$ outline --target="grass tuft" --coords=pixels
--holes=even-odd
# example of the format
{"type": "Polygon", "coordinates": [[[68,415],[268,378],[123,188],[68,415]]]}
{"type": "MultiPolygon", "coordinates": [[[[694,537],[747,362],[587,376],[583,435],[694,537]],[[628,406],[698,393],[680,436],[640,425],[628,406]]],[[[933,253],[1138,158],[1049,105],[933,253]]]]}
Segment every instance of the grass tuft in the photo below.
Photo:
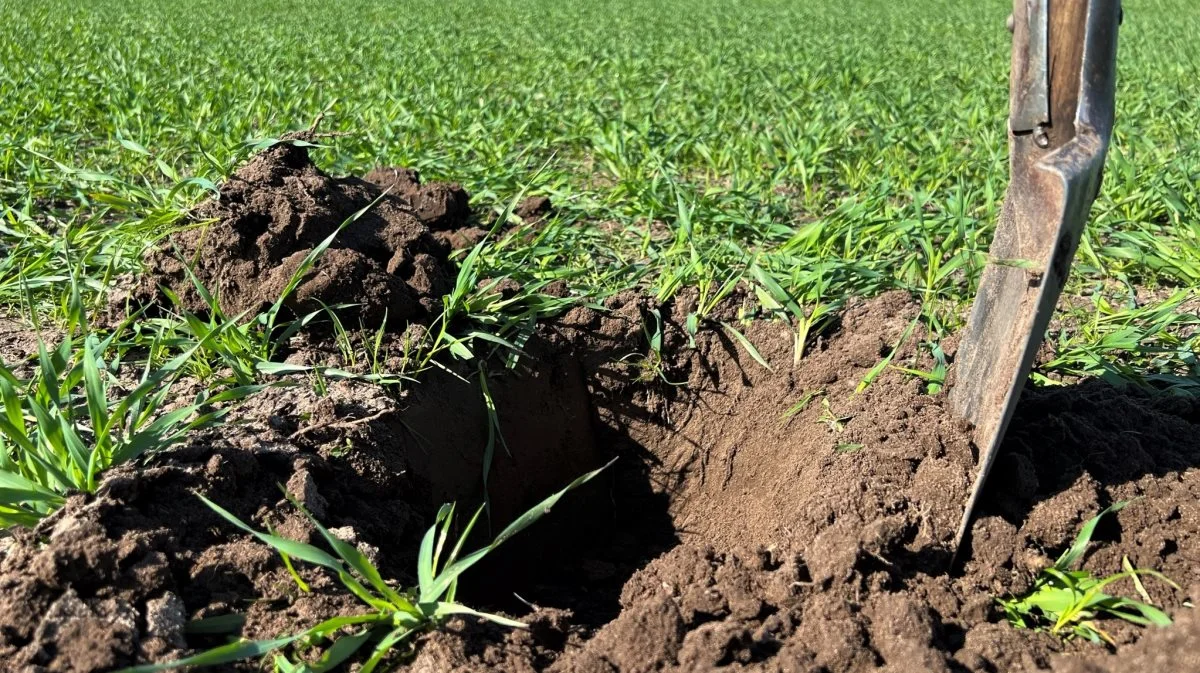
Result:
{"type": "Polygon", "coordinates": [[[1178,585],[1157,571],[1134,568],[1125,556],[1121,571],[1105,577],[1097,577],[1087,570],[1074,569],[1085,553],[1098,524],[1105,515],[1117,512],[1128,505],[1130,501],[1120,501],[1110,506],[1084,524],[1072,545],[1049,567],[1040,572],[1030,590],[1022,595],[997,599],[1009,623],[1018,628],[1043,630],[1064,638],[1082,638],[1092,642],[1115,645],[1115,641],[1101,626],[1099,620],[1106,618],[1117,619],[1141,626],[1169,626],[1173,621],[1166,613],[1153,605],[1141,579],[1142,575],[1152,577],[1179,591],[1178,585]],[[1130,579],[1142,600],[1111,595],[1104,590],[1111,585],[1125,579],[1130,579]]]}
{"type": "Polygon", "coordinates": [[[275,549],[281,556],[302,590],[307,589],[292,567],[293,561],[302,561],[335,573],[344,587],[370,609],[366,614],[331,618],[301,632],[279,638],[255,641],[239,640],[177,661],[122,669],[121,673],[154,673],[184,667],[206,667],[270,655],[276,670],[300,673],[325,673],[358,655],[362,660],[361,673],[372,673],[395,649],[425,631],[438,628],[447,619],[456,615],[472,616],[513,628],[526,628],[524,623],[503,616],[477,611],[457,601],[458,579],[492,551],[543,517],[566,493],[590,481],[609,465],[582,475],[514,520],[486,546],[464,556],[463,547],[484,508],[478,508],[461,532],[452,549],[447,549],[456,506],[445,504],[422,539],[418,555],[417,586],[399,589],[383,579],[376,567],[356,547],[337,538],[289,494],[289,501],[308,518],[334,554],[311,545],[255,530],[212,501],[197,493],[204,503],[226,521],[275,549]],[[291,645],[295,651],[291,655],[279,651],[291,645]]]}

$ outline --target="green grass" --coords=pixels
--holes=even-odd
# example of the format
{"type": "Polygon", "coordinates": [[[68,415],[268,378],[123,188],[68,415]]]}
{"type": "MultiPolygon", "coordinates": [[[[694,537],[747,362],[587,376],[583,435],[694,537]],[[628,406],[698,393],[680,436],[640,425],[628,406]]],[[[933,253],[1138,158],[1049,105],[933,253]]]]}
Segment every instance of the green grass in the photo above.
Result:
{"type": "MultiPolygon", "coordinates": [[[[88,490],[135,430],[157,421],[119,398],[109,382],[119,361],[162,375],[157,384],[186,373],[221,391],[306,372],[320,388],[328,377],[354,376],[399,384],[450,357],[481,362],[500,352],[512,366],[538,317],[635,287],[664,301],[688,287],[700,293],[686,330],[724,329],[751,359],[767,364],[735,325],[707,317],[740,284],[750,289],[742,317],[773,316],[793,325],[796,361],[850,297],[901,287],[922,300],[922,344],[930,368],[896,367],[938,392],[948,371],[940,340],[961,327],[1007,179],[1004,132],[1008,66],[1005,0],[941,0],[920,5],[864,0],[838,4],[755,0],[745,3],[512,0],[489,4],[419,0],[399,11],[393,3],[264,2],[231,10],[225,4],[87,0],[71,4],[0,1],[0,309],[64,330],[67,340],[47,346],[36,382],[5,376],[9,471],[47,489],[12,515],[29,519],[71,490],[88,490]],[[385,372],[378,359],[380,337],[334,325],[351,371],[279,364],[277,346],[317,312],[294,321],[276,308],[261,316],[173,315],[127,325],[128,334],[81,328],[117,278],[139,272],[141,251],[183,224],[188,206],[209,195],[247,154],[320,116],[324,131],[346,133],[313,153],[332,172],[362,172],[379,163],[415,166],[428,178],[462,181],[482,222],[506,221],[523,193],[550,194],[559,212],[545,227],[494,233],[465,256],[442,314],[405,354],[403,372],[385,372]],[[573,297],[557,299],[540,291],[558,279],[569,282],[573,297]],[[515,297],[491,290],[509,276],[522,284],[515,297]],[[93,461],[59,425],[66,423],[90,449],[93,461]],[[59,474],[23,460],[41,455],[59,474]]],[[[1195,286],[1200,277],[1200,108],[1189,87],[1200,63],[1200,9],[1187,0],[1130,0],[1121,36],[1117,127],[1104,185],[1067,291],[1091,298],[1063,312],[1065,328],[1051,333],[1054,354],[1033,376],[1043,384],[1090,375],[1190,395],[1200,393],[1195,286]]],[[[665,380],[660,313],[645,317],[648,350],[633,357],[648,379],[665,380]]],[[[891,363],[885,358],[861,382],[865,386],[891,363]]]]}
{"type": "MultiPolygon", "coordinates": [[[[19,379],[5,362],[0,383],[6,425],[0,445],[0,525],[33,523],[74,491],[92,490],[102,469],[173,442],[204,419],[211,403],[289,373],[401,382],[452,357],[475,362],[492,430],[497,427],[483,363],[499,353],[512,365],[537,318],[634,287],[662,301],[692,287],[700,294],[686,330],[724,329],[749,358],[768,365],[736,323],[709,320],[716,305],[743,284],[749,291],[741,318],[774,317],[792,324],[796,361],[851,297],[900,288],[921,299],[922,370],[882,360],[861,382],[865,387],[891,364],[938,392],[948,375],[941,340],[959,329],[976,284],[1006,184],[1007,0],[890,1],[723,0],[497,0],[228,2],[0,0],[0,307],[67,335],[43,350],[34,379],[19,379]],[[208,195],[253,148],[323,116],[322,131],[344,133],[313,154],[332,173],[363,172],[380,163],[416,167],[425,178],[463,182],[482,221],[506,220],[522,193],[550,195],[559,212],[544,228],[501,232],[460,258],[458,282],[426,334],[413,337],[401,372],[385,372],[378,359],[381,337],[349,325],[334,326],[350,370],[282,365],[274,357],[293,316],[170,315],[108,331],[86,327],[116,278],[139,272],[141,251],[183,224],[187,208],[208,195]],[[186,374],[212,388],[196,405],[160,413],[171,383],[186,374]],[[131,365],[144,374],[131,393],[113,382],[131,365]],[[519,280],[521,292],[507,297],[480,280],[519,280]],[[550,297],[541,290],[558,279],[570,284],[571,298],[550,297]]],[[[1128,0],[1120,41],[1117,126],[1101,192],[1066,292],[1091,298],[1065,312],[1065,328],[1052,333],[1053,357],[1034,374],[1041,384],[1087,375],[1193,395],[1200,393],[1195,288],[1200,276],[1200,106],[1192,84],[1200,77],[1200,7],[1192,0],[1128,0]]],[[[327,537],[339,556],[291,545],[287,563],[309,560],[353,579],[378,622],[327,621],[302,640],[321,644],[327,662],[367,643],[387,651],[404,635],[436,623],[443,598],[418,587],[402,596],[327,537]]],[[[1034,593],[1005,604],[1015,624],[1104,639],[1094,620],[1103,610],[1129,620],[1162,621],[1150,605],[1101,593],[1108,580],[1139,575],[1131,568],[1105,580],[1071,569],[1079,554],[1072,551],[1038,579],[1034,593]]],[[[664,367],[662,314],[644,316],[648,351],[633,357],[646,378],[673,383],[664,367]]],[[[838,433],[845,422],[821,391],[809,391],[782,421],[822,396],[820,421],[838,433]]],[[[287,635],[276,642],[231,644],[220,656],[258,656],[301,641],[287,635]]],[[[495,432],[484,450],[489,460],[504,439],[495,432]]],[[[438,575],[437,561],[425,564],[422,584],[438,575]]],[[[839,441],[834,452],[851,454],[862,446],[839,441]]],[[[306,670],[278,658],[277,670],[306,670]]]]}
{"type": "MultiPolygon", "coordinates": [[[[419,0],[399,9],[392,3],[263,2],[234,8],[209,0],[56,3],[0,1],[0,241],[9,251],[0,263],[0,303],[21,304],[20,280],[33,287],[41,312],[53,314],[52,292],[65,273],[59,248],[72,246],[96,291],[116,274],[136,271],[138,250],[176,224],[183,207],[205,195],[247,151],[247,140],[276,137],[325,113],[324,130],[348,132],[317,158],[334,172],[363,171],[380,162],[416,166],[429,178],[462,181],[479,211],[500,210],[523,188],[554,197],[562,215],[532,242],[497,239],[478,258],[489,274],[535,283],[564,278],[582,295],[600,297],[637,284],[661,299],[695,286],[711,301],[742,280],[759,289],[762,313],[786,314],[796,326],[800,346],[847,297],[899,286],[922,298],[933,341],[961,325],[1006,182],[1004,130],[1008,58],[1005,0],[942,0],[918,5],[871,0],[841,3],[691,0],[582,2],[419,0]]],[[[1200,11],[1190,0],[1129,0],[1121,39],[1118,123],[1106,183],[1068,291],[1102,293],[1116,314],[1069,338],[1050,370],[1094,373],[1115,369],[1154,375],[1196,375],[1192,333],[1164,351],[1128,300],[1131,287],[1191,287],[1200,276],[1200,136],[1194,132],[1199,105],[1188,84],[1198,75],[1200,11]],[[1104,344],[1123,333],[1117,350],[1104,344]]],[[[691,324],[701,324],[712,303],[703,301],[691,324]]]]}
{"type": "Polygon", "coordinates": [[[1073,543],[1051,566],[1040,571],[1032,586],[1025,594],[997,599],[1009,623],[1018,628],[1039,629],[1064,638],[1083,638],[1095,643],[1117,644],[1097,620],[1105,618],[1121,620],[1141,626],[1168,626],[1173,623],[1168,615],[1154,605],[1139,576],[1154,577],[1178,591],[1181,587],[1155,570],[1134,568],[1127,558],[1123,558],[1122,570],[1106,577],[1098,577],[1088,570],[1075,569],[1082,559],[1101,519],[1108,514],[1114,514],[1128,505],[1130,501],[1118,501],[1084,523],[1073,543]],[[1105,591],[1112,584],[1127,579],[1133,585],[1142,600],[1111,595],[1105,591]]]}
{"type": "MultiPolygon", "coordinates": [[[[581,475],[561,490],[544,499],[506,526],[488,545],[462,556],[463,547],[485,507],[481,505],[460,533],[452,549],[446,547],[454,521],[454,504],[444,505],[423,538],[418,555],[417,586],[397,590],[357,548],[337,538],[289,495],[289,499],[310,521],[334,554],[309,544],[255,530],[215,503],[199,495],[203,502],[225,520],[278,551],[301,592],[310,590],[294,568],[292,558],[335,572],[345,589],[369,608],[367,613],[330,618],[297,634],[256,641],[236,639],[222,646],[171,662],[123,669],[121,673],[151,673],[179,668],[215,666],[246,659],[270,656],[275,669],[281,673],[321,673],[334,670],[363,650],[361,673],[371,673],[397,648],[410,645],[419,633],[439,627],[445,620],[456,615],[469,615],[514,628],[525,628],[526,624],[499,615],[479,612],[457,601],[458,578],[504,543],[545,516],[566,493],[585,484],[613,463],[581,475]],[[296,660],[280,650],[292,646],[296,660]]],[[[240,625],[240,619],[217,618],[228,624],[240,625]]]]}
{"type": "Polygon", "coordinates": [[[104,470],[168,448],[195,429],[219,423],[231,405],[257,391],[261,386],[248,385],[215,391],[202,390],[193,402],[180,404],[172,388],[185,373],[191,360],[210,340],[219,339],[228,326],[216,330],[159,365],[154,363],[163,343],[161,332],[152,336],[148,347],[151,354],[140,367],[129,363],[130,345],[117,338],[126,336],[134,316],[104,336],[89,328],[77,282],[70,282],[69,320],[60,339],[53,345],[38,337],[34,375],[22,379],[10,365],[0,362],[0,527],[30,526],[62,505],[69,494],[95,492],[104,470]]]}

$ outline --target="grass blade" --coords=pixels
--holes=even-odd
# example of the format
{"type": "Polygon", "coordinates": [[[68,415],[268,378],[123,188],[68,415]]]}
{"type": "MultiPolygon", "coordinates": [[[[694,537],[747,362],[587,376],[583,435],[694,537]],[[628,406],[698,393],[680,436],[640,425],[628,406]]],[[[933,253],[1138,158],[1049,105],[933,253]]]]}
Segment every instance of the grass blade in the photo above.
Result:
{"type": "Polygon", "coordinates": [[[188,666],[213,666],[258,657],[285,646],[299,639],[301,635],[297,635],[268,640],[248,641],[243,640],[209,650],[199,654],[170,662],[132,667],[119,670],[115,673],[156,673],[188,666]]]}
{"type": "Polygon", "coordinates": [[[435,616],[440,617],[452,615],[468,615],[482,618],[497,624],[513,628],[525,629],[529,626],[523,622],[491,613],[481,612],[460,604],[449,602],[439,602],[435,610],[435,616]]]}
{"type": "Polygon", "coordinates": [[[244,523],[231,513],[199,493],[195,493],[197,497],[222,518],[249,534],[275,549],[295,558],[336,571],[343,571],[342,565],[333,557],[317,548],[307,544],[268,534],[256,530],[244,523]]]}
{"type": "Polygon", "coordinates": [[[773,368],[770,366],[757,349],[749,340],[745,335],[726,322],[722,321],[721,324],[729,334],[735,338],[757,363],[769,371],[774,372],[773,368]]]}
{"type": "Polygon", "coordinates": [[[1095,532],[1095,528],[1104,515],[1117,512],[1128,505],[1130,501],[1118,501],[1109,506],[1084,524],[1070,548],[1061,555],[1054,565],[1055,569],[1063,571],[1067,570],[1076,564],[1082,557],[1095,532]]]}
{"type": "Polygon", "coordinates": [[[901,347],[912,334],[917,324],[918,319],[914,319],[908,326],[897,341],[892,347],[888,355],[872,367],[856,387],[855,393],[860,394],[887,368],[901,347]]]}
{"type": "Polygon", "coordinates": [[[615,458],[604,466],[580,476],[561,490],[550,496],[520,516],[497,535],[490,545],[470,554],[447,567],[435,578],[430,586],[422,589],[420,603],[433,603],[452,585],[463,572],[480,561],[489,552],[534,523],[548,513],[555,504],[567,493],[593,479],[613,463],[615,458]]]}

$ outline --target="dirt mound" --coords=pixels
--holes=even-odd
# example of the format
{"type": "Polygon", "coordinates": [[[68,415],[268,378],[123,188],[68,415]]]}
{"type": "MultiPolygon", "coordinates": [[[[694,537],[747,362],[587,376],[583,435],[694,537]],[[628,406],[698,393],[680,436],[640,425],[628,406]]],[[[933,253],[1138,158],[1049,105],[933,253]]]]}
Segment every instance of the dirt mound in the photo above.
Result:
{"type": "MultiPolygon", "coordinates": [[[[994,606],[993,596],[1027,588],[1035,571],[1068,546],[1081,522],[1114,500],[1140,497],[1101,527],[1085,566],[1105,575],[1119,569],[1123,553],[1138,565],[1160,569],[1185,587],[1200,583],[1200,470],[1200,406],[1193,400],[1118,390],[1097,382],[1030,391],[1022,402],[973,535],[970,561],[948,576],[949,547],[976,459],[965,428],[915,379],[889,368],[861,392],[858,385],[919,311],[906,295],[891,294],[847,308],[837,329],[793,366],[792,333],[779,323],[736,323],[733,306],[721,317],[742,329],[774,369],[762,367],[722,328],[701,331],[692,350],[681,327],[693,299],[656,307],[634,294],[616,297],[605,312],[580,307],[537,330],[520,371],[494,374],[491,385],[508,451],[497,450],[489,484],[498,523],[614,453],[617,464],[477,571],[459,594],[467,603],[527,618],[533,628],[520,633],[461,619],[422,639],[407,671],[625,673],[640,671],[1057,671],[1200,670],[1191,657],[1200,634],[1181,593],[1147,582],[1154,600],[1180,619],[1174,628],[1148,631],[1105,621],[1117,653],[1007,626],[994,606]],[[658,308],[666,324],[663,361],[651,356],[642,336],[649,308],[658,308]]],[[[416,538],[441,500],[478,502],[487,417],[477,386],[439,373],[397,402],[362,384],[341,384],[327,400],[296,389],[273,391],[237,425],[215,430],[156,460],[148,470],[116,473],[94,499],[77,498],[37,530],[16,540],[0,565],[0,660],[20,663],[15,670],[94,671],[220,642],[183,633],[184,619],[249,609],[243,634],[260,637],[295,631],[322,618],[359,609],[325,575],[304,570],[314,592],[301,595],[271,551],[231,531],[187,492],[201,490],[248,521],[306,540],[313,532],[284,506],[274,483],[282,483],[398,580],[409,583],[416,538]]],[[[924,366],[916,334],[893,360],[900,366],[924,366]]]]}
{"type": "MultiPolygon", "coordinates": [[[[76,497],[34,531],[21,535],[0,566],[0,657],[11,670],[100,671],[138,661],[177,656],[184,645],[184,619],[244,610],[247,598],[270,594],[287,575],[280,576],[271,551],[246,539],[230,538],[221,522],[189,491],[201,489],[243,516],[251,516],[293,537],[307,537],[306,523],[281,503],[283,483],[316,513],[345,512],[338,522],[347,538],[411,540],[415,537],[413,497],[396,490],[420,490],[420,483],[407,476],[409,466],[401,453],[375,452],[345,460],[327,452],[306,450],[289,440],[302,417],[316,423],[329,422],[335,411],[345,416],[387,414],[396,404],[367,394],[361,387],[339,383],[324,401],[301,389],[274,389],[257,398],[236,427],[200,436],[170,454],[170,459],[142,469],[122,469],[109,476],[95,498],[76,497]],[[352,483],[354,488],[336,489],[338,483],[352,483]]],[[[334,594],[324,595],[318,588],[316,596],[301,595],[289,609],[293,620],[353,605],[334,594]]],[[[384,422],[359,427],[356,436],[384,445],[391,435],[384,422]]],[[[269,615],[276,604],[252,608],[248,628],[256,628],[254,614],[269,615]]],[[[316,578],[318,587],[329,588],[327,578],[316,578]]],[[[364,552],[376,556],[379,550],[364,545],[364,552]]]]}
{"type": "Polygon", "coordinates": [[[484,233],[471,222],[467,193],[456,184],[420,182],[417,172],[403,168],[378,168],[364,178],[332,178],[313,165],[306,147],[292,142],[304,139],[297,134],[255,155],[221,186],[219,195],[199,205],[192,216],[195,225],[172,237],[166,244],[146,255],[147,271],[133,297],[141,302],[162,301],[160,287],[165,286],[181,298],[184,308],[203,313],[209,309],[187,272],[187,265],[227,315],[260,311],[277,300],[307,255],[357,212],[371,207],[341,231],[289,299],[288,305],[299,313],[347,303],[368,324],[378,324],[385,319],[394,326],[425,319],[441,310],[441,298],[453,286],[454,270],[445,259],[452,248],[473,245],[484,233]]]}

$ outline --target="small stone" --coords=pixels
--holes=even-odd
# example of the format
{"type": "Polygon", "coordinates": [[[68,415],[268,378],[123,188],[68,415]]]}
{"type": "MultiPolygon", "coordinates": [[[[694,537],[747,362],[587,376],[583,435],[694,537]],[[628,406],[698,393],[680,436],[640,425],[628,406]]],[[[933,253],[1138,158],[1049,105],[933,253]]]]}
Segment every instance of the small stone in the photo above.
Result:
{"type": "Polygon", "coordinates": [[[162,597],[146,601],[146,632],[148,636],[160,639],[173,648],[182,649],[186,647],[186,641],[184,637],[184,629],[186,621],[185,607],[183,602],[178,596],[171,592],[166,592],[162,597]]]}
{"type": "Polygon", "coordinates": [[[338,539],[353,545],[358,544],[358,538],[357,531],[351,526],[343,526],[341,527],[328,529],[331,534],[338,539]]]}
{"type": "Polygon", "coordinates": [[[298,469],[286,483],[286,491],[294,497],[308,509],[310,513],[318,519],[323,518],[327,512],[327,502],[320,494],[317,489],[316,484],[310,472],[305,469],[298,469]]]}

